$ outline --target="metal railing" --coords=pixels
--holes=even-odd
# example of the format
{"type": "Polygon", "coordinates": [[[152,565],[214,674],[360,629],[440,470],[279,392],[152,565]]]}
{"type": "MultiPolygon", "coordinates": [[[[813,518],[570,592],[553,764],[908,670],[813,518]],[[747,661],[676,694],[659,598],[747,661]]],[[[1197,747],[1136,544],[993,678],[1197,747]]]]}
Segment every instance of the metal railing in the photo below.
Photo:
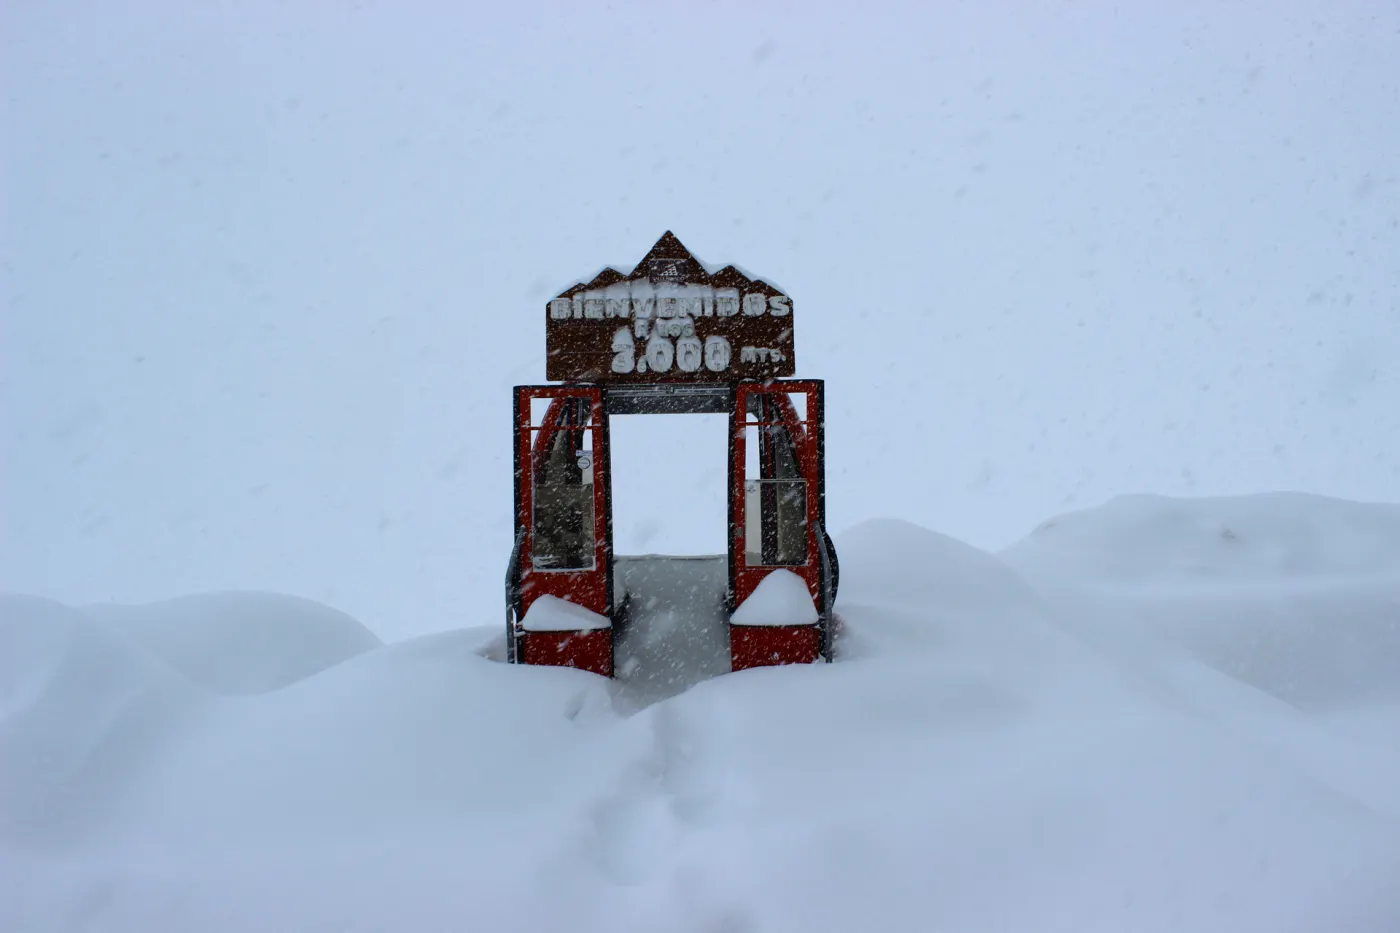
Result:
{"type": "Polygon", "coordinates": [[[520,605],[521,591],[521,557],[526,530],[522,528],[517,531],[506,574],[505,586],[506,606],[506,647],[507,663],[518,663],[517,652],[518,631],[516,614],[520,605]]]}
{"type": "Polygon", "coordinates": [[[821,657],[831,663],[834,652],[834,604],[839,583],[839,565],[834,546],[821,523],[814,524],[816,534],[820,567],[820,588],[821,604],[818,608],[821,622],[821,657]]]}

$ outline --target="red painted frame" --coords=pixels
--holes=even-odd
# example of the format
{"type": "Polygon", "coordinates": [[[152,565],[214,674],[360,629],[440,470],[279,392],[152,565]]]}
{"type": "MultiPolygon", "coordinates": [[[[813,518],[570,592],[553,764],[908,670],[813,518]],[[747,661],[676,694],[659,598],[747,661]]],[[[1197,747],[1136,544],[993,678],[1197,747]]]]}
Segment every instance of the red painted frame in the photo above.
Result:
{"type": "Polygon", "coordinates": [[[764,577],[776,569],[787,569],[801,576],[807,584],[815,605],[821,607],[821,565],[817,529],[824,526],[824,384],[822,380],[776,380],[768,383],[740,383],[736,387],[734,408],[731,413],[731,544],[730,551],[733,609],[750,596],[764,577]],[[780,565],[748,566],[746,562],[746,496],[746,427],[754,423],[748,421],[748,402],[753,395],[776,396],[780,424],[784,425],[793,439],[799,465],[807,486],[807,560],[805,565],[780,565]],[[788,397],[790,393],[805,393],[807,397],[805,425],[788,397]]]}
{"type": "MultiPolygon", "coordinates": [[[[535,599],[542,595],[553,595],[611,618],[611,575],[612,531],[610,515],[610,457],[608,432],[601,388],[594,386],[518,386],[515,390],[515,472],[516,530],[524,532],[520,560],[520,596],[516,619],[523,619],[535,599]],[[561,430],[559,423],[566,399],[584,399],[590,403],[590,423],[584,430],[593,430],[595,551],[593,568],[585,570],[537,570],[534,566],[533,478],[538,456],[546,450],[556,431],[561,430]],[[531,400],[552,399],[540,429],[532,430],[531,400]]],[[[566,425],[562,430],[576,430],[566,425]]]]}

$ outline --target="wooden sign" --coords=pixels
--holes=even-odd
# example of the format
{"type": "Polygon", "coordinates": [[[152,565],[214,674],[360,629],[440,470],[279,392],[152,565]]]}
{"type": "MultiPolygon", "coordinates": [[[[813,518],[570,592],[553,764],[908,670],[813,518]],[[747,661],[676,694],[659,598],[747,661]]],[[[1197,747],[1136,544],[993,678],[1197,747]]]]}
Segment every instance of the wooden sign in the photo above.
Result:
{"type": "Polygon", "coordinates": [[[549,301],[546,307],[547,380],[579,383],[725,383],[786,377],[795,374],[792,299],[764,281],[750,278],[731,265],[709,272],[669,230],[628,275],[609,267],[588,283],[579,283],[549,301]]]}

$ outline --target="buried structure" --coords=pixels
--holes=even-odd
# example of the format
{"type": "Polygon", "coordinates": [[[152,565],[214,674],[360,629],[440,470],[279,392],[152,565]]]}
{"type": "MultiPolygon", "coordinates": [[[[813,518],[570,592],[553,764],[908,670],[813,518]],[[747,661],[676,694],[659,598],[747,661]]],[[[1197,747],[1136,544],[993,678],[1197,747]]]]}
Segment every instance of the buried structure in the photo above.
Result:
{"type": "Polygon", "coordinates": [[[839,577],[835,551],[825,529],[823,382],[794,378],[794,312],[789,295],[730,266],[709,270],[668,231],[629,274],[610,268],[554,297],[546,304],[547,384],[514,387],[515,538],[507,575],[507,659],[512,663],[576,667],[612,678],[618,671],[617,646],[658,611],[684,614],[690,631],[723,655],[710,672],[832,659],[832,610],[839,577]],[[613,552],[609,419],[616,414],[728,414],[728,552],[714,557],[618,556],[613,552]]]}

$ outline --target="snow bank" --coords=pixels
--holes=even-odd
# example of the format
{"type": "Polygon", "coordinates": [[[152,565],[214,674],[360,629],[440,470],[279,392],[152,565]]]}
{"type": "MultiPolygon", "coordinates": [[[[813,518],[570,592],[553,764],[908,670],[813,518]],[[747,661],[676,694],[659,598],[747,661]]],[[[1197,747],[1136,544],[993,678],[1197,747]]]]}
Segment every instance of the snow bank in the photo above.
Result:
{"type": "Polygon", "coordinates": [[[568,669],[508,667],[479,657],[475,638],[451,631],[386,646],[277,692],[222,702],[204,718],[200,731],[154,763],[147,783],[129,799],[128,828],[131,835],[181,850],[227,845],[257,849],[270,844],[319,847],[390,839],[479,850],[477,857],[456,856],[463,871],[488,860],[491,850],[524,857],[530,847],[546,852],[555,833],[578,820],[577,795],[601,792],[624,766],[626,735],[599,733],[599,722],[613,722],[605,680],[568,669]]]}
{"type": "Polygon", "coordinates": [[[999,614],[1013,614],[1035,610],[1036,598],[1034,592],[994,556],[945,535],[899,519],[876,519],[863,522],[835,536],[842,572],[841,594],[854,593],[861,599],[892,599],[902,602],[926,603],[931,600],[944,609],[986,609],[989,601],[999,607],[999,614]]]}
{"type": "MultiPolygon", "coordinates": [[[[1093,514],[1072,517],[1082,542],[1066,552],[1038,541],[1002,559],[904,522],[867,522],[838,536],[845,627],[837,664],[750,670],[715,678],[628,715],[629,686],[568,669],[514,668],[480,657],[480,631],[457,632],[372,649],[277,690],[223,697],[177,676],[140,645],[78,613],[40,601],[10,600],[0,628],[0,929],[850,931],[852,929],[1307,931],[1400,929],[1400,703],[1296,706],[1208,664],[1164,635],[1177,591],[1123,551],[1160,549],[1151,531],[1093,529],[1093,514]]],[[[1349,565],[1339,548],[1310,574],[1333,613],[1374,614],[1387,563],[1359,553],[1349,565]]],[[[1242,587],[1218,565],[1189,578],[1193,609],[1231,620],[1242,587]]],[[[1311,517],[1324,541],[1370,524],[1311,517]]]]}
{"type": "Polygon", "coordinates": [[[841,657],[850,660],[871,656],[903,656],[914,650],[934,656],[941,663],[969,652],[1030,661],[1039,670],[1038,652],[1055,650],[1064,638],[1053,630],[1036,592],[996,557],[957,540],[899,519],[869,520],[834,537],[842,568],[841,588],[835,609],[844,621],[858,616],[863,624],[846,626],[837,647],[841,657]]]}
{"type": "Polygon", "coordinates": [[[84,612],[101,623],[121,631],[191,681],[221,694],[250,694],[280,688],[383,644],[357,620],[328,606],[283,594],[252,592],[227,592],[187,596],[144,605],[103,604],[84,607],[84,612]]]}
{"type": "MultiPolygon", "coordinates": [[[[111,632],[75,609],[37,598],[0,594],[0,841],[23,841],[45,849],[59,847],[102,830],[126,796],[142,785],[150,766],[200,702],[199,692],[119,633],[111,632]]],[[[21,928],[0,923],[0,928],[21,928]]]]}
{"type": "Polygon", "coordinates": [[[1233,498],[1180,499],[1136,496],[1054,519],[1002,555],[1055,606],[1056,622],[1191,710],[1362,806],[1400,820],[1400,521],[1400,508],[1291,493],[1233,498]]]}
{"type": "Polygon", "coordinates": [[[1100,507],[1054,517],[1003,555],[1013,564],[1103,583],[1135,584],[1292,583],[1321,578],[1400,577],[1400,505],[1361,503],[1303,494],[1276,493],[1234,497],[1177,498],[1145,495],[1119,497],[1100,507]]]}
{"type": "Polygon", "coordinates": [[[1308,495],[1280,494],[1230,498],[1178,499],[1138,496],[1115,500],[1102,507],[1058,517],[1003,554],[1005,561],[1061,605],[1065,623],[1101,643],[1152,636],[1234,678],[1294,704],[1325,708],[1377,699],[1400,700],[1400,507],[1349,502],[1308,495]]]}
{"type": "Polygon", "coordinates": [[[783,626],[815,624],[819,619],[819,614],[810,594],[806,581],[791,571],[779,568],[766,575],[747,599],[737,607],[731,617],[733,624],[752,626],[783,626]]]}

